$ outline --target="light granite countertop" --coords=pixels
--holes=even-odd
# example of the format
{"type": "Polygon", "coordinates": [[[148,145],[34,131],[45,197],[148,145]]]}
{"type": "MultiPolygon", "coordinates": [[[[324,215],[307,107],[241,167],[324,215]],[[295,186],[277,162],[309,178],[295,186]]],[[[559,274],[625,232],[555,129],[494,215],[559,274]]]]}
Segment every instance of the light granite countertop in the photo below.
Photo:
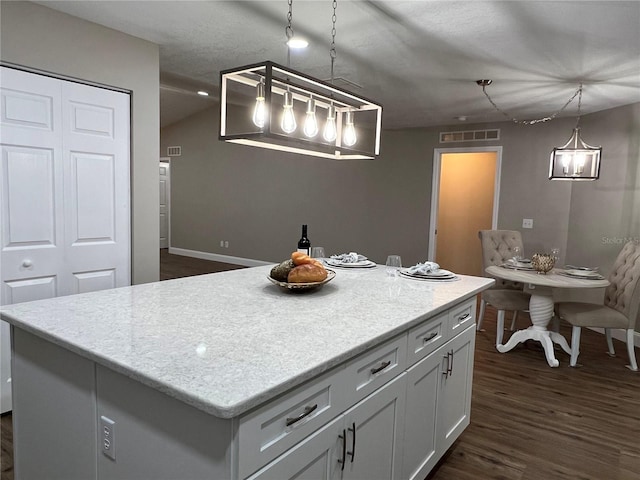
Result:
{"type": "Polygon", "coordinates": [[[263,266],[5,306],[0,309],[2,319],[14,325],[218,417],[232,418],[404,331],[416,324],[491,286],[494,280],[481,277],[461,276],[459,281],[439,283],[387,276],[384,267],[353,270],[337,269],[336,278],[316,291],[291,294],[266,279],[272,266],[263,266]]]}

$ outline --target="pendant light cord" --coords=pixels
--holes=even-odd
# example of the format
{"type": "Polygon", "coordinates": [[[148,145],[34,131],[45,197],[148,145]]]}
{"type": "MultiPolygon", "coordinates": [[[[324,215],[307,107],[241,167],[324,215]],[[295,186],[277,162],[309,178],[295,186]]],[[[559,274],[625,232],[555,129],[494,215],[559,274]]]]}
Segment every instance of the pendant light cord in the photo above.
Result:
{"type": "Polygon", "coordinates": [[[570,103],[579,95],[578,116],[578,123],[580,119],[580,114],[582,91],[583,84],[580,83],[579,87],[571,97],[559,110],[548,116],[532,120],[518,120],[506,112],[499,108],[489,95],[486,90],[487,83],[480,83],[481,81],[477,82],[482,86],[483,92],[494,108],[514,123],[525,125],[533,125],[539,123],[543,123],[552,120],[565,110],[570,103]]]}
{"type": "Polygon", "coordinates": [[[579,129],[579,124],[581,117],[581,113],[582,93],[583,85],[581,82],[579,87],[578,106],[578,112],[575,129],[579,129]]]}
{"type": "Polygon", "coordinates": [[[288,8],[289,6],[287,17],[287,25],[285,28],[285,33],[287,40],[287,67],[290,68],[290,58],[291,48],[288,42],[294,37],[294,32],[292,26],[292,8],[293,0],[288,0],[288,8]]]}
{"type": "Polygon", "coordinates": [[[331,31],[331,46],[329,51],[329,55],[331,60],[331,84],[334,85],[334,66],[335,60],[337,56],[337,52],[335,47],[336,25],[337,17],[336,13],[337,5],[337,0],[333,0],[332,30],[331,31]]]}

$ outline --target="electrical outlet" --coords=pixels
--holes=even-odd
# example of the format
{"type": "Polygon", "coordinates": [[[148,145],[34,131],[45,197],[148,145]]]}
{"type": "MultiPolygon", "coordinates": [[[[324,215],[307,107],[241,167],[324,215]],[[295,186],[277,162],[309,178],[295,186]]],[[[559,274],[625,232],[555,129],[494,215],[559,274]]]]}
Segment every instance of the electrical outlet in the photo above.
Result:
{"type": "Polygon", "coordinates": [[[224,248],[228,248],[229,246],[229,241],[225,241],[224,244],[224,248]]]}
{"type": "Polygon", "coordinates": [[[224,240],[220,240],[220,247],[224,247],[224,240]]]}
{"type": "Polygon", "coordinates": [[[101,415],[100,420],[100,430],[102,450],[103,454],[112,459],[112,460],[116,460],[115,442],[115,422],[107,417],[101,415]]]}
{"type": "Polygon", "coordinates": [[[533,227],[533,219],[529,219],[523,218],[522,224],[522,228],[528,229],[532,229],[533,227]]]}

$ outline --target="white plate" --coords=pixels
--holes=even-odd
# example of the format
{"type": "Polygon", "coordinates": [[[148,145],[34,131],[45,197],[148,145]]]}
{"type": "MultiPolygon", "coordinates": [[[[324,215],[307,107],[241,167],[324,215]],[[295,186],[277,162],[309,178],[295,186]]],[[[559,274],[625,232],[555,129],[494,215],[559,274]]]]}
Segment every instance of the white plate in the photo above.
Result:
{"type": "Polygon", "coordinates": [[[427,281],[442,282],[447,282],[456,281],[460,278],[453,274],[450,276],[435,276],[413,275],[408,273],[402,270],[398,271],[402,277],[409,278],[419,280],[427,281]]]}
{"type": "Polygon", "coordinates": [[[601,275],[596,272],[585,272],[581,271],[578,273],[571,273],[568,271],[558,271],[558,274],[572,278],[580,279],[595,280],[604,280],[605,278],[601,275]]]}
{"type": "Polygon", "coordinates": [[[566,269],[565,272],[570,275],[574,276],[593,277],[598,277],[601,275],[596,271],[591,270],[573,269],[566,269]]]}
{"type": "Polygon", "coordinates": [[[368,268],[375,267],[376,263],[372,261],[368,260],[356,262],[344,263],[337,260],[331,259],[326,259],[325,262],[326,264],[334,267],[347,268],[368,268]]]}
{"type": "Polygon", "coordinates": [[[455,277],[454,273],[444,269],[439,269],[430,273],[425,274],[419,272],[411,273],[409,268],[405,268],[400,271],[408,276],[425,277],[433,278],[450,277],[455,277]]]}
{"type": "Polygon", "coordinates": [[[529,264],[521,264],[505,263],[501,265],[504,268],[516,270],[531,271],[535,271],[535,269],[529,264]]]}

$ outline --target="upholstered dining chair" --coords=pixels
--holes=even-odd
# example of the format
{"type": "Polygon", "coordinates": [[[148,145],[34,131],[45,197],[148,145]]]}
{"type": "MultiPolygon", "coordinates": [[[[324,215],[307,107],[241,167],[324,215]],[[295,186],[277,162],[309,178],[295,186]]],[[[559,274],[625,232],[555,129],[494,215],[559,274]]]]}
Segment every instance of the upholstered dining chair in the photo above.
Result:
{"type": "MultiPolygon", "coordinates": [[[[530,295],[523,292],[523,285],[519,283],[496,278],[496,284],[492,288],[482,292],[477,330],[481,330],[486,305],[492,305],[497,311],[496,347],[502,343],[504,328],[505,311],[514,311],[510,330],[514,329],[518,311],[528,310],[530,295]]],[[[513,248],[519,246],[522,252],[523,244],[520,232],[509,230],[481,230],[478,234],[481,242],[482,252],[482,275],[487,276],[485,269],[490,266],[502,264],[514,256],[513,248]]]]}
{"type": "Polygon", "coordinates": [[[579,345],[582,327],[597,327],[604,328],[610,357],[615,355],[611,333],[611,329],[621,329],[626,330],[626,340],[630,364],[627,367],[634,371],[638,371],[634,347],[634,328],[640,314],[640,244],[632,241],[626,243],[618,256],[608,277],[610,284],[605,290],[604,301],[603,305],[578,302],[561,302],[556,305],[556,309],[560,317],[572,325],[572,333],[570,366],[575,367],[580,351],[579,345]]]}

